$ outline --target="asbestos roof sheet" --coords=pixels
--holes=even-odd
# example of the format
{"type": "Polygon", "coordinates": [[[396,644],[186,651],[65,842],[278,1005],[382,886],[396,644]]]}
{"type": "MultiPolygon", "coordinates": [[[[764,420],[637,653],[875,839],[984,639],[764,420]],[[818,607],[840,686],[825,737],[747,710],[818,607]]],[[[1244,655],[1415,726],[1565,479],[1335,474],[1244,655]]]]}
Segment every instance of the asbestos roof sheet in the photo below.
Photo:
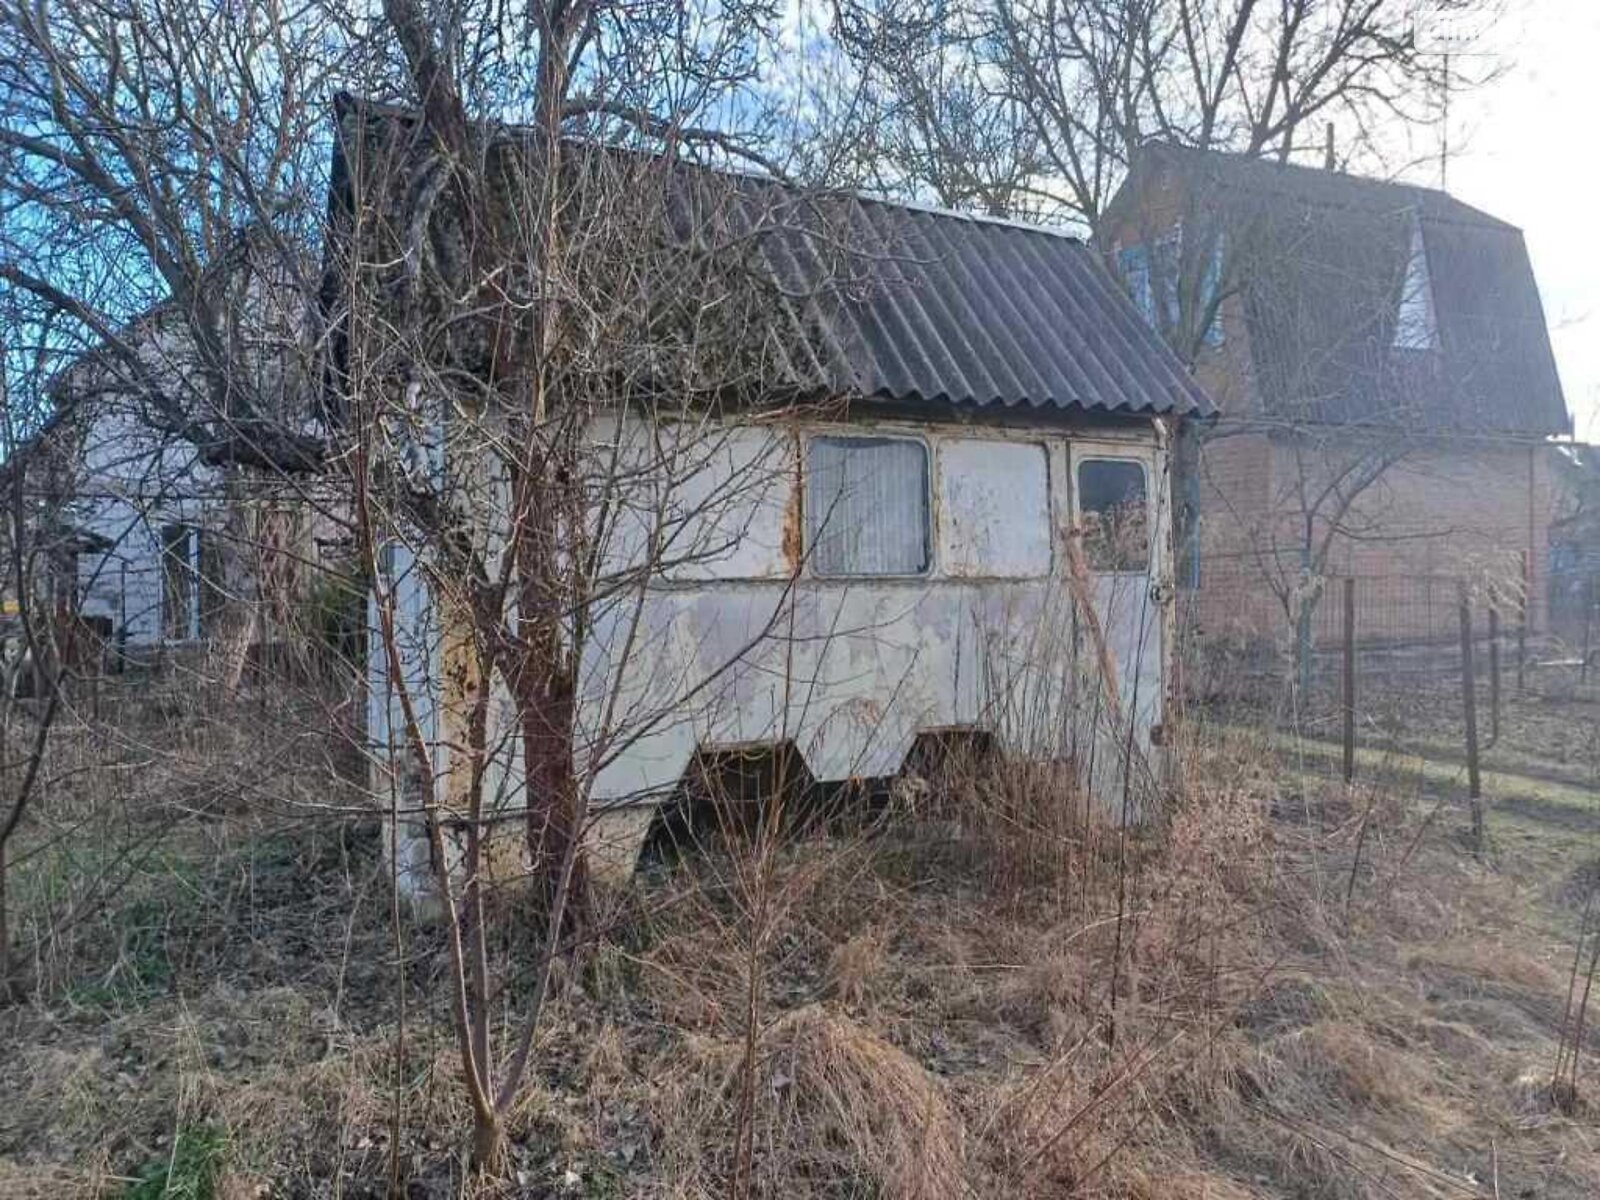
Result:
{"type": "MultiPolygon", "coordinates": [[[[907,402],[1023,408],[1056,408],[1115,413],[1204,415],[1214,411],[1209,400],[1085,244],[1053,230],[853,196],[832,196],[819,201],[852,249],[855,286],[830,293],[816,304],[815,319],[825,330],[816,364],[836,392],[907,402]]],[[[792,231],[775,236],[769,255],[806,259],[805,233],[792,231]]]]}
{"type": "MultiPolygon", "coordinates": [[[[563,155],[563,210],[576,256],[593,229],[627,228],[634,241],[625,254],[603,245],[568,274],[583,274],[614,297],[632,287],[636,301],[623,317],[599,322],[593,359],[620,362],[631,380],[648,374],[673,387],[661,332],[722,319],[744,345],[715,360],[738,388],[878,399],[911,405],[1051,409],[1130,415],[1211,415],[1213,405],[1086,244],[1055,230],[789,184],[592,142],[572,141],[563,155]],[[761,276],[770,298],[756,305],[729,280],[761,276]],[[718,317],[718,305],[739,315],[718,317]]],[[[417,260],[418,251],[395,240],[416,223],[408,206],[438,156],[417,114],[342,97],[333,176],[334,242],[361,226],[373,264],[417,260]]],[[[513,203],[534,170],[525,132],[499,127],[489,133],[489,176],[502,190],[510,246],[518,226],[513,203]]],[[[379,290],[380,303],[419,292],[390,268],[396,279],[379,290]]],[[[440,225],[453,215],[437,212],[430,243],[447,246],[461,238],[440,225]]],[[[405,319],[421,323],[438,317],[423,294],[405,319]]],[[[456,360],[468,370],[482,371],[485,355],[467,346],[456,360]]],[[[715,381],[678,378],[700,388],[715,381]]],[[[337,245],[329,261],[340,270],[337,245]]]]}

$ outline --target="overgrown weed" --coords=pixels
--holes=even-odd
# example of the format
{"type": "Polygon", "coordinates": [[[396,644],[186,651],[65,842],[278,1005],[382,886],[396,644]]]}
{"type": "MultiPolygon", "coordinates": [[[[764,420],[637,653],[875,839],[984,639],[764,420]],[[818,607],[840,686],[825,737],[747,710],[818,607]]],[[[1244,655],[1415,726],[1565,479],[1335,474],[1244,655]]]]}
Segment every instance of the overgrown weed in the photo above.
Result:
{"type": "MultiPolygon", "coordinates": [[[[1285,773],[1267,748],[1213,739],[1189,750],[1190,771],[1157,824],[1125,831],[1084,805],[1069,776],[987,760],[947,763],[938,778],[903,785],[878,819],[755,844],[759,822],[685,856],[624,892],[553,1006],[532,1079],[513,1115],[510,1183],[466,1185],[456,1134],[464,1121],[428,928],[405,926],[405,1052],[398,1056],[397,966],[376,841],[351,827],[215,831],[188,844],[183,864],[138,880],[75,947],[75,988],[109,978],[114,997],[58,990],[0,1018],[20,1051],[0,1063],[0,1087],[22,1100],[0,1112],[0,1191],[22,1195],[112,1195],[156,1161],[185,1162],[186,1131],[210,1131],[215,1188],[379,1196],[394,1165],[416,1195],[726,1196],[737,1176],[750,1196],[1329,1197],[1484,1195],[1496,1167],[1504,1194],[1593,1195],[1600,1175],[1593,1107],[1553,1105],[1550,1089],[1575,915],[1550,879],[1519,879],[1514,858],[1493,871],[1463,858],[1431,804],[1285,773]]],[[[1565,879],[1573,864],[1539,861],[1565,879]]]]}

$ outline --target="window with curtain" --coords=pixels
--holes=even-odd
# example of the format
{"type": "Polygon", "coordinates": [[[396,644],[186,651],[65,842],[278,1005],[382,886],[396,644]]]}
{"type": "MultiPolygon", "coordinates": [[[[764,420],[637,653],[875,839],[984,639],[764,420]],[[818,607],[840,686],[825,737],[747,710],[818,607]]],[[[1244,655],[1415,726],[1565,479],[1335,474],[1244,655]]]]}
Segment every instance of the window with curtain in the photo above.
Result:
{"type": "MultiPolygon", "coordinates": [[[[1160,331],[1179,328],[1181,315],[1179,284],[1183,267],[1183,226],[1179,224],[1156,239],[1153,258],[1150,247],[1140,243],[1121,249],[1118,254],[1118,268],[1131,298],[1148,325],[1160,331]]],[[[1217,306],[1223,276],[1225,237],[1219,233],[1212,240],[1211,248],[1201,269],[1197,302],[1201,307],[1201,315],[1217,306]]],[[[1207,346],[1220,346],[1224,339],[1220,311],[1213,311],[1203,339],[1207,346]]]]}
{"type": "Polygon", "coordinates": [[[809,561],[814,574],[826,576],[891,576],[924,574],[930,567],[929,465],[926,445],[911,439],[871,437],[816,437],[809,443],[805,498],[809,561]]]}

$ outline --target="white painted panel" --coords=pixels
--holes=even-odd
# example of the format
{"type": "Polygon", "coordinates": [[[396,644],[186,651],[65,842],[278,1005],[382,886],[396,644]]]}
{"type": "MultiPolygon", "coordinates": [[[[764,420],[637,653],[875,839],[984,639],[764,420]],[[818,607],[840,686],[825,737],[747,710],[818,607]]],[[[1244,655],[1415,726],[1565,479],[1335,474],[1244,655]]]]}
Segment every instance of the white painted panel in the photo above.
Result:
{"type": "MultiPolygon", "coordinates": [[[[1094,663],[1086,672],[1079,615],[1061,558],[1050,555],[1053,528],[1068,522],[1070,490],[1049,481],[1068,478],[1068,439],[1042,433],[1034,442],[956,437],[942,447],[934,468],[954,471],[936,506],[955,519],[931,578],[729,577],[660,577],[637,570],[591,607],[580,671],[576,768],[600,806],[657,800],[677,784],[697,748],[792,740],[817,779],[832,780],[893,774],[920,731],[965,727],[989,728],[1012,753],[1051,760],[1076,753],[1103,768],[1117,759],[1129,729],[1095,721],[1094,663]],[[1025,532],[1013,514],[1018,499],[1042,508],[1025,532]],[[957,561],[976,575],[946,574],[957,561]]],[[[722,437],[653,431],[631,451],[657,468],[638,475],[661,485],[654,496],[711,494],[750,463],[762,467],[772,491],[745,490],[729,517],[741,536],[694,568],[756,573],[782,566],[784,519],[794,495],[777,481],[793,469],[789,432],[746,428],[722,437]],[[689,440],[709,451],[689,455],[689,440]]],[[[1161,607],[1150,600],[1150,574],[1105,572],[1092,581],[1094,600],[1116,668],[1117,691],[1134,715],[1134,739],[1142,751],[1161,708],[1161,607]]],[[[1128,438],[1083,453],[1145,462],[1152,492],[1164,485],[1150,441],[1128,438]]],[[[670,505],[652,500],[652,529],[666,529],[673,513],[686,530],[689,514],[718,537],[691,499],[670,505]]],[[[1120,778],[1087,770],[1104,804],[1120,793],[1120,778]]],[[[505,786],[515,792],[520,764],[513,757],[505,786]]],[[[1152,550],[1152,568],[1160,570],[1160,537],[1152,550]]]]}
{"type": "Polygon", "coordinates": [[[680,423],[656,424],[639,415],[596,420],[587,446],[591,461],[583,474],[597,483],[590,510],[591,527],[601,540],[603,574],[615,580],[648,568],[674,581],[780,578],[791,573],[784,546],[785,520],[796,484],[794,436],[779,428],[680,423]]]}
{"type": "Polygon", "coordinates": [[[1073,659],[1070,604],[1057,580],[1022,583],[804,583],[794,591],[768,584],[722,584],[713,589],[653,591],[645,597],[636,621],[624,621],[620,610],[597,624],[584,666],[583,723],[597,740],[608,726],[602,710],[611,702],[613,736],[593,792],[602,803],[642,799],[677,782],[696,747],[793,740],[814,775],[825,780],[891,775],[898,770],[918,731],[963,726],[992,728],[1006,745],[1035,756],[1058,757],[1068,752],[1073,659]],[[634,647],[624,672],[616,672],[617,650],[631,627],[634,647]]]}
{"type": "Polygon", "coordinates": [[[679,450],[663,475],[666,575],[673,580],[722,580],[776,578],[790,574],[784,546],[785,519],[796,483],[794,437],[781,430],[753,427],[722,427],[705,430],[678,426],[679,450]]]}
{"type": "Polygon", "coordinates": [[[1043,444],[979,439],[945,439],[938,449],[940,568],[945,575],[972,578],[1037,578],[1048,574],[1051,567],[1051,537],[1049,479],[1043,444]]]}

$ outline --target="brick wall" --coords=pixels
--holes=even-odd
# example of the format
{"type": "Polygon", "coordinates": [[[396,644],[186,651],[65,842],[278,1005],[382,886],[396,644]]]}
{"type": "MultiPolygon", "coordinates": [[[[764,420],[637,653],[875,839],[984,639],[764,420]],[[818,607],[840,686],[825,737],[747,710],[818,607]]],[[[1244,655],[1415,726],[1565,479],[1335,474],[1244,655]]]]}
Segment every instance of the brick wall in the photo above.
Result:
{"type": "MultiPolygon", "coordinates": [[[[1553,495],[1548,462],[1537,446],[1508,443],[1433,443],[1394,450],[1395,455],[1350,505],[1332,539],[1323,575],[1358,577],[1357,624],[1365,638],[1449,637],[1454,628],[1455,580],[1468,579],[1486,596],[1491,584],[1501,597],[1509,623],[1521,585],[1525,550],[1531,570],[1528,614],[1531,632],[1547,628],[1547,558],[1553,495]]],[[[1201,563],[1198,594],[1191,601],[1194,622],[1206,635],[1287,640],[1291,631],[1275,590],[1299,585],[1299,549],[1304,542],[1302,490],[1313,497],[1353,461],[1371,462],[1371,451],[1326,433],[1313,443],[1257,432],[1230,433],[1225,422],[1205,441],[1200,455],[1201,563]]],[[[1323,636],[1337,631],[1338,615],[1328,603],[1320,606],[1315,626],[1323,636]]]]}
{"type": "MultiPolygon", "coordinates": [[[[1353,574],[1367,581],[1358,585],[1358,625],[1371,637],[1441,636],[1455,619],[1455,579],[1499,580],[1507,593],[1521,590],[1524,555],[1531,569],[1528,616],[1534,633],[1547,628],[1549,527],[1552,510],[1552,480],[1545,454],[1525,441],[1479,442],[1435,437],[1429,443],[1387,448],[1395,457],[1344,515],[1325,568],[1326,577],[1353,574]]],[[[1292,631],[1278,592],[1301,585],[1299,548],[1304,542],[1302,484],[1313,494],[1354,461],[1370,461],[1374,442],[1360,443],[1358,432],[1325,427],[1300,437],[1263,419],[1242,305],[1237,295],[1225,295],[1220,308],[1222,344],[1202,349],[1194,366],[1196,378],[1215,401],[1223,417],[1203,431],[1191,496],[1200,513],[1198,589],[1184,599],[1185,630],[1228,639],[1288,641],[1292,631]]],[[[1115,250],[1152,240],[1181,222],[1197,221],[1180,182],[1164,174],[1142,179],[1142,194],[1120,198],[1101,235],[1116,269],[1115,250]]],[[[1317,627],[1338,630],[1338,604],[1318,604],[1317,627]]]]}

